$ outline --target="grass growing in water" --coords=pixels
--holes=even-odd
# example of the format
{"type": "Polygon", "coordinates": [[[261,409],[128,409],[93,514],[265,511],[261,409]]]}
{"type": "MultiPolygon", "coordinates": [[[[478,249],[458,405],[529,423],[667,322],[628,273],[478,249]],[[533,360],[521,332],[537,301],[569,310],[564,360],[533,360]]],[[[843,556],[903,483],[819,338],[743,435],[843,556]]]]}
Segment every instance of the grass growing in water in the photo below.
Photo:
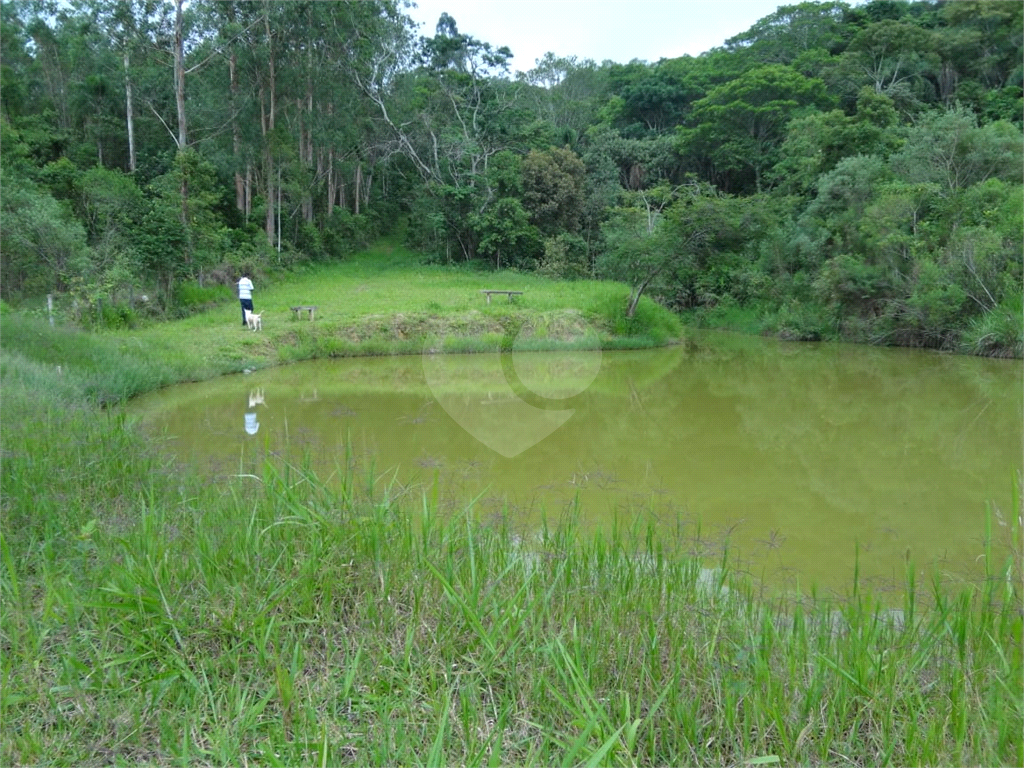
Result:
{"type": "Polygon", "coordinates": [[[98,365],[68,373],[3,350],[3,525],[0,534],[2,763],[98,764],[435,765],[957,764],[1020,765],[1022,756],[1022,677],[1019,573],[992,565],[989,581],[956,594],[911,583],[901,619],[856,590],[848,602],[765,603],[725,566],[714,579],[644,531],[620,531],[605,537],[579,538],[569,517],[524,540],[501,523],[481,525],[471,513],[441,516],[436,499],[425,498],[415,510],[372,469],[343,456],[330,487],[302,469],[271,461],[260,474],[212,486],[149,451],[114,412],[96,412],[98,365]]]}

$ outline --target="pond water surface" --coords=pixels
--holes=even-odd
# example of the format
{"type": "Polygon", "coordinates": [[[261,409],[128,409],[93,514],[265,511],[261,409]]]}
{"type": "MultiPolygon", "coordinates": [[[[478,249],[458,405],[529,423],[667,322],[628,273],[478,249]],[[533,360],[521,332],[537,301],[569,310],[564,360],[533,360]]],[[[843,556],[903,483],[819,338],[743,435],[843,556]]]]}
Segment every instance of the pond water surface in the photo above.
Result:
{"type": "Polygon", "coordinates": [[[1006,557],[1022,463],[1022,362],[831,344],[796,344],[725,334],[701,334],[676,347],[651,351],[437,355],[316,361],[171,388],[139,399],[129,406],[150,433],[164,436],[166,449],[217,479],[257,471],[267,453],[311,461],[323,478],[349,462],[372,470],[413,501],[432,490],[446,509],[463,508],[472,501],[481,519],[499,514],[524,536],[578,504],[582,527],[592,530],[649,522],[664,536],[715,562],[726,539],[738,566],[777,587],[846,592],[852,586],[855,557],[862,582],[882,591],[903,586],[908,561],[925,576],[937,571],[950,580],[979,578],[988,517],[997,538],[997,552],[1006,557]]]}

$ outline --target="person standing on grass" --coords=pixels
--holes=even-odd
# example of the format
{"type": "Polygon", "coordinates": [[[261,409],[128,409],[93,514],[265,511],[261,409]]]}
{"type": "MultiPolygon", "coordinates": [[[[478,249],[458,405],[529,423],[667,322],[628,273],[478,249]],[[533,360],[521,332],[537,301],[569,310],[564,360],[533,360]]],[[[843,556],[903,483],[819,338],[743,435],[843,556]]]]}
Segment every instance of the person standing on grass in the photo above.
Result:
{"type": "Polygon", "coordinates": [[[242,323],[243,327],[247,327],[246,316],[246,311],[253,312],[254,310],[252,299],[253,284],[249,277],[244,274],[237,283],[242,312],[242,323]]]}

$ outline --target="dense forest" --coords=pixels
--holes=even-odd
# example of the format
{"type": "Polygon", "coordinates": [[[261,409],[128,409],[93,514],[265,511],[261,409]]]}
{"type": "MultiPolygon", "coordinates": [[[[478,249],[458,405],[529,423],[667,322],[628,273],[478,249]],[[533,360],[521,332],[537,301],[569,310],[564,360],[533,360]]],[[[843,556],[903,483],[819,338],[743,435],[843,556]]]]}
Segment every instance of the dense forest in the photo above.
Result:
{"type": "Polygon", "coordinates": [[[1009,356],[1022,354],[1022,177],[1022,11],[1021,2],[808,2],[785,6],[702,56],[623,64],[546,56],[525,74],[513,74],[508,47],[462,34],[448,14],[424,37],[396,0],[344,2],[97,0],[6,0],[0,8],[1,297],[8,305],[37,305],[48,292],[82,324],[121,324],[180,314],[221,294],[243,269],[258,276],[340,259],[383,235],[400,236],[429,262],[538,272],[556,279],[613,278],[631,286],[626,315],[645,294],[703,323],[751,321],[758,331],[795,339],[840,339],[1009,356]]]}

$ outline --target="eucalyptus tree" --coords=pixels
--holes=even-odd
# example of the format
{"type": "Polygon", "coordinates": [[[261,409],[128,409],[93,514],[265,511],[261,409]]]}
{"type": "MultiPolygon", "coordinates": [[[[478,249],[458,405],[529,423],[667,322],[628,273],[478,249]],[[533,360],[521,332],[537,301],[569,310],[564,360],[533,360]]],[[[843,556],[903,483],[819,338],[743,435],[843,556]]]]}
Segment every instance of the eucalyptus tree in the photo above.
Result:
{"type": "Polygon", "coordinates": [[[23,14],[24,31],[33,49],[31,55],[33,74],[40,85],[36,109],[41,112],[48,108],[52,110],[56,129],[69,133],[72,122],[70,101],[72,80],[76,75],[76,63],[72,57],[81,48],[68,30],[70,15],[68,9],[60,9],[55,3],[39,4],[24,3],[7,5],[4,12],[9,19],[12,14],[23,14]]]}
{"type": "MultiPolygon", "coordinates": [[[[213,103],[220,104],[226,111],[223,118],[231,137],[230,149],[219,158],[222,166],[226,166],[233,180],[235,208],[247,217],[251,210],[252,193],[251,156],[243,150],[242,127],[249,124],[240,113],[248,100],[241,90],[239,74],[239,52],[251,42],[251,29],[257,22],[250,17],[239,18],[240,4],[229,1],[200,5],[197,10],[196,19],[209,49],[218,51],[221,61],[211,67],[211,76],[203,79],[204,97],[213,103]],[[226,82],[223,69],[226,65],[226,82]]],[[[240,9],[253,9],[252,4],[244,4],[240,9]]]]}
{"type": "Polygon", "coordinates": [[[283,132],[277,132],[279,106],[286,102],[279,100],[278,70],[288,42],[282,22],[286,11],[281,4],[263,0],[248,11],[253,17],[247,28],[252,30],[252,37],[247,41],[245,65],[251,96],[249,101],[250,111],[257,113],[249,115],[250,123],[259,127],[260,148],[257,169],[257,184],[263,190],[264,228],[268,242],[273,243],[277,234],[280,248],[278,225],[279,170],[277,165],[278,155],[285,143],[283,132]]]}
{"type": "Polygon", "coordinates": [[[310,37],[302,70],[305,81],[303,125],[306,134],[304,163],[322,197],[326,198],[328,213],[338,204],[359,216],[370,202],[375,179],[383,197],[388,161],[396,152],[392,137],[375,118],[375,107],[359,88],[352,75],[381,51],[400,44],[409,34],[409,22],[395,0],[383,2],[313,3],[307,5],[309,28],[322,30],[318,38],[310,37]]]}
{"type": "MultiPolygon", "coordinates": [[[[123,97],[112,116],[116,125],[111,131],[125,136],[127,151],[122,162],[105,163],[134,173],[137,169],[140,141],[139,123],[147,124],[146,96],[158,88],[163,76],[159,54],[154,54],[160,32],[172,29],[171,6],[158,0],[75,0],[71,5],[86,23],[85,30],[94,43],[94,49],[105,49],[106,56],[91,71],[92,86],[90,96],[101,93],[113,104],[118,81],[123,97]]],[[[152,145],[151,131],[146,131],[146,141],[152,145]]]]}
{"type": "MultiPolygon", "coordinates": [[[[145,51],[138,56],[149,67],[163,68],[166,75],[164,82],[170,82],[170,100],[166,88],[147,87],[140,96],[164,128],[177,155],[190,147],[188,102],[186,96],[186,75],[198,73],[208,63],[204,61],[189,64],[185,59],[196,41],[182,0],[174,0],[173,17],[162,3],[120,2],[112,6],[81,0],[77,8],[91,16],[105,33],[125,82],[125,109],[130,147],[127,165],[129,169],[137,168],[137,148],[135,144],[135,69],[130,67],[133,52],[140,47],[145,51]]],[[[193,218],[190,212],[189,171],[195,164],[187,162],[177,162],[179,220],[185,237],[183,249],[176,258],[182,258],[186,265],[192,265],[194,235],[191,225],[193,218]]]]}
{"type": "Polygon", "coordinates": [[[309,49],[309,25],[302,24],[305,5],[263,1],[256,3],[234,2],[214,3],[197,9],[197,21],[205,37],[194,56],[212,64],[212,75],[204,78],[201,103],[207,112],[208,130],[215,139],[207,152],[229,168],[234,181],[235,206],[248,218],[257,189],[262,193],[263,228],[268,243],[282,245],[280,213],[284,171],[298,161],[304,136],[293,130],[296,116],[302,109],[302,52],[309,49]]]}
{"type": "Polygon", "coordinates": [[[205,51],[219,58],[216,76],[206,80],[203,102],[218,108],[220,117],[212,122],[225,128],[214,147],[221,164],[234,178],[236,208],[248,218],[257,203],[268,242],[281,244],[283,220],[294,221],[296,229],[323,223],[338,205],[349,207],[357,215],[368,200],[376,166],[393,152],[371,119],[377,102],[390,106],[392,82],[400,67],[388,59],[407,34],[408,19],[400,14],[395,0],[368,2],[287,3],[263,1],[259,3],[229,2],[208,4],[196,9],[206,37],[205,51]]]}
{"type": "MultiPolygon", "coordinates": [[[[453,242],[466,260],[475,257],[481,238],[487,235],[478,226],[492,220],[486,212],[499,198],[489,182],[488,168],[494,157],[503,151],[522,148],[524,126],[531,117],[523,112],[518,99],[523,86],[508,79],[508,71],[512,53],[507,47],[496,47],[459,32],[456,21],[447,14],[441,14],[434,37],[420,39],[415,47],[410,36],[397,35],[353,75],[360,86],[377,108],[378,117],[392,134],[396,147],[415,170],[443,221],[444,243],[437,243],[448,253],[453,242]]],[[[422,238],[423,244],[432,240],[432,235],[422,238]]]]}
{"type": "Polygon", "coordinates": [[[34,76],[35,62],[29,51],[29,37],[22,11],[23,5],[18,0],[0,5],[0,109],[3,115],[8,121],[15,120],[32,112],[36,97],[33,92],[38,89],[38,78],[34,76]]]}
{"type": "Polygon", "coordinates": [[[140,81],[134,69],[147,61],[146,49],[152,45],[149,30],[158,21],[155,16],[168,6],[155,0],[122,0],[112,3],[90,1],[84,4],[91,9],[120,59],[123,82],[125,124],[128,148],[127,171],[134,173],[138,166],[137,157],[136,128],[138,104],[136,94],[140,81]]]}
{"type": "MultiPolygon", "coordinates": [[[[184,149],[188,145],[187,124],[187,114],[185,108],[185,77],[184,54],[183,0],[175,0],[174,35],[173,49],[174,71],[174,86],[177,121],[177,132],[176,143],[179,151],[184,149]]],[[[187,201],[187,194],[183,194],[183,199],[187,201]]],[[[183,191],[187,190],[186,186],[183,191]]]]}
{"type": "Polygon", "coordinates": [[[519,89],[509,84],[507,77],[512,53],[507,47],[495,48],[490,44],[460,33],[453,18],[443,13],[434,37],[423,40],[420,59],[425,97],[420,114],[433,122],[428,129],[433,157],[435,178],[460,186],[473,186],[486,170],[490,158],[510,145],[515,137],[507,119],[515,108],[519,89]]]}
{"type": "Polygon", "coordinates": [[[105,36],[99,33],[91,18],[72,5],[52,3],[15,3],[4,6],[5,31],[14,32],[13,37],[4,41],[5,65],[19,67],[19,83],[9,91],[5,86],[4,101],[11,99],[31,108],[36,120],[48,127],[60,152],[73,156],[79,163],[108,162],[113,154],[110,140],[117,121],[117,105],[112,93],[110,76],[112,52],[105,36]]]}
{"type": "Polygon", "coordinates": [[[517,80],[528,86],[523,93],[523,102],[537,119],[548,122],[555,130],[559,145],[578,150],[578,143],[588,127],[597,121],[599,112],[608,95],[608,75],[610,68],[606,66],[598,66],[592,59],[579,60],[576,56],[560,57],[548,51],[529,72],[517,74],[517,80]]]}

